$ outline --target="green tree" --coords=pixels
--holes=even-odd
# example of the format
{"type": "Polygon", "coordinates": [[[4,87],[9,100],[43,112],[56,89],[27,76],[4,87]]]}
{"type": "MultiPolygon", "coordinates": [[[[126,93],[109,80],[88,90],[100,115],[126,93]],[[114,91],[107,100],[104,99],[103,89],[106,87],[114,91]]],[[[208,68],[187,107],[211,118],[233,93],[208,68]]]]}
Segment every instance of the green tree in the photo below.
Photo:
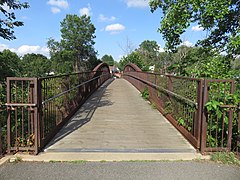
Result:
{"type": "Polygon", "coordinates": [[[22,75],[26,77],[44,77],[48,75],[51,71],[52,70],[51,65],[51,61],[45,57],[46,56],[40,54],[36,54],[32,53],[33,54],[27,54],[23,56],[21,61],[23,69],[22,71],[22,75]]]}
{"type": "Polygon", "coordinates": [[[102,62],[106,63],[110,66],[113,66],[114,64],[114,60],[112,56],[110,55],[105,55],[101,58],[102,62]]]}
{"type": "Polygon", "coordinates": [[[20,76],[21,74],[21,70],[22,70],[21,66],[20,59],[16,53],[12,52],[9,50],[2,50],[4,51],[0,52],[0,65],[1,63],[0,70],[0,82],[5,82],[5,78],[9,76],[20,76]]]}
{"type": "Polygon", "coordinates": [[[55,39],[49,38],[48,42],[47,42],[50,53],[52,65],[53,71],[58,74],[68,74],[73,72],[74,70],[74,56],[73,52],[68,50],[64,49],[61,43],[54,40],[55,39]]]}
{"type": "Polygon", "coordinates": [[[240,56],[238,57],[234,60],[231,62],[232,68],[238,70],[240,70],[240,56]]]}
{"type": "Polygon", "coordinates": [[[187,68],[192,67],[192,65],[197,65],[194,63],[198,62],[202,62],[204,59],[209,57],[208,53],[207,56],[202,49],[203,48],[195,47],[190,47],[183,45],[182,45],[177,48],[176,53],[172,53],[171,56],[171,60],[168,65],[168,70],[175,73],[179,75],[188,75],[186,71],[187,68]]]}
{"type": "Polygon", "coordinates": [[[167,52],[160,52],[159,55],[159,61],[156,62],[156,67],[154,68],[158,69],[162,69],[165,68],[171,64],[171,55],[167,52]]]}
{"type": "Polygon", "coordinates": [[[144,40],[146,41],[144,41],[140,44],[138,49],[137,50],[142,56],[143,62],[144,60],[146,64],[152,65],[156,65],[156,64],[159,60],[159,55],[160,47],[157,43],[156,41],[144,40]]]}
{"type": "MultiPolygon", "coordinates": [[[[85,61],[89,61],[89,58],[96,55],[93,45],[95,44],[94,40],[95,36],[94,34],[96,30],[94,26],[91,22],[91,20],[89,16],[84,15],[80,17],[76,15],[67,15],[61,23],[61,36],[62,38],[60,42],[55,41],[55,40],[50,38],[48,42],[48,46],[50,50],[50,54],[55,61],[59,58],[67,58],[57,61],[63,61],[65,66],[71,64],[72,71],[76,72],[85,70],[86,66],[87,66],[85,61]]],[[[60,66],[62,64],[57,64],[60,66]]]]}
{"type": "Polygon", "coordinates": [[[233,59],[228,56],[220,55],[218,52],[214,51],[207,52],[201,47],[195,47],[179,46],[176,53],[172,53],[171,56],[171,61],[169,61],[167,71],[181,76],[195,77],[214,78],[214,79],[235,78],[237,74],[240,74],[239,70],[235,67],[237,60],[233,62],[233,59]]]}
{"type": "Polygon", "coordinates": [[[16,37],[14,35],[14,27],[24,26],[22,21],[17,21],[16,18],[15,13],[11,11],[13,10],[20,9],[29,7],[29,4],[26,2],[22,3],[17,0],[1,0],[0,3],[0,10],[3,15],[4,19],[1,17],[0,22],[0,37],[1,37],[8,40],[16,39],[16,37]],[[4,6],[9,8],[9,10],[4,9],[4,6]]]}
{"type": "Polygon", "coordinates": [[[144,62],[141,57],[140,53],[137,51],[133,51],[132,53],[128,55],[123,57],[120,61],[119,63],[120,67],[120,70],[123,70],[124,66],[128,64],[128,63],[132,63],[137,65],[138,67],[144,71],[148,71],[149,69],[149,65],[144,62]]]}
{"type": "Polygon", "coordinates": [[[22,68],[21,67],[20,59],[17,55],[16,53],[12,52],[9,50],[2,50],[4,51],[0,52],[0,127],[2,127],[6,125],[6,116],[7,118],[6,111],[6,106],[4,105],[6,102],[6,77],[13,76],[20,76],[22,68]]]}
{"type": "Polygon", "coordinates": [[[89,70],[93,70],[97,65],[101,63],[101,59],[100,61],[94,54],[94,56],[90,56],[88,61],[87,62],[87,66],[89,70]]]}
{"type": "Polygon", "coordinates": [[[235,70],[231,68],[231,63],[230,65],[231,60],[228,56],[216,55],[214,56],[210,56],[203,60],[199,62],[192,65],[185,69],[188,75],[193,75],[196,77],[200,77],[216,79],[231,79],[236,78],[236,74],[240,74],[240,71],[239,70],[235,70]]]}
{"type": "Polygon", "coordinates": [[[163,35],[163,36],[166,41],[166,47],[171,50],[175,50],[177,46],[182,42],[180,37],[191,24],[192,23],[198,23],[198,25],[204,28],[204,30],[208,31],[208,35],[206,39],[200,41],[199,40],[197,44],[201,45],[206,48],[211,49],[218,49],[222,51],[226,51],[230,55],[234,55],[240,54],[240,23],[239,19],[240,15],[240,0],[187,0],[150,0],[149,3],[152,12],[159,8],[162,9],[163,17],[159,30],[163,35]]]}

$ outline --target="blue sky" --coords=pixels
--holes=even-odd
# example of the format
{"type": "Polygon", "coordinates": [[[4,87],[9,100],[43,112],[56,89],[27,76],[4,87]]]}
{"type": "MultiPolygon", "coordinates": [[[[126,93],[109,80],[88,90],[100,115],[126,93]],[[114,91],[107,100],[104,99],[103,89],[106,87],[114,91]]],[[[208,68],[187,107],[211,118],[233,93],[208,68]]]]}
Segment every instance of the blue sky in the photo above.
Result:
{"type": "MultiPolygon", "coordinates": [[[[48,38],[52,37],[56,40],[60,40],[61,36],[60,29],[60,22],[65,18],[66,14],[75,14],[79,15],[86,14],[90,16],[92,22],[96,28],[95,48],[98,52],[98,57],[100,58],[106,54],[112,55],[117,62],[125,53],[122,49],[125,49],[127,42],[130,42],[133,48],[137,48],[142,41],[147,40],[153,40],[157,41],[161,48],[164,48],[164,42],[161,34],[157,30],[159,26],[162,14],[160,9],[153,13],[151,13],[148,4],[148,0],[24,0],[30,4],[30,8],[15,11],[18,20],[24,21],[24,26],[19,28],[15,28],[16,40],[8,41],[1,38],[0,41],[0,52],[4,49],[9,49],[21,56],[27,53],[40,53],[48,56],[47,42],[48,38]]],[[[192,45],[199,39],[204,38],[205,34],[200,27],[195,24],[193,24],[182,37],[182,39],[186,45],[192,45]]]]}

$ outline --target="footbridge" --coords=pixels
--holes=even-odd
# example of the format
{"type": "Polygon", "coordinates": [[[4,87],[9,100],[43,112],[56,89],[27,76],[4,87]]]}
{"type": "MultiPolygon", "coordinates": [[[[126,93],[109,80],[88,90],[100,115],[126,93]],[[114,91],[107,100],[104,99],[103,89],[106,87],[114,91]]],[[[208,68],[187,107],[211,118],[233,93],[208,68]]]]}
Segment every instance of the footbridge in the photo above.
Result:
{"type": "Polygon", "coordinates": [[[234,134],[233,125],[235,114],[234,108],[228,101],[224,101],[219,108],[225,108],[224,115],[214,114],[213,110],[205,108],[213,101],[234,93],[234,80],[213,80],[181,77],[143,72],[134,64],[126,65],[121,78],[113,78],[106,63],[98,65],[92,72],[87,72],[41,78],[19,78],[11,77],[7,78],[7,108],[8,112],[7,125],[7,153],[25,151],[35,154],[42,152],[88,152],[155,153],[186,153],[199,151],[203,153],[222,150],[231,150],[233,143],[232,138],[234,134]]]}

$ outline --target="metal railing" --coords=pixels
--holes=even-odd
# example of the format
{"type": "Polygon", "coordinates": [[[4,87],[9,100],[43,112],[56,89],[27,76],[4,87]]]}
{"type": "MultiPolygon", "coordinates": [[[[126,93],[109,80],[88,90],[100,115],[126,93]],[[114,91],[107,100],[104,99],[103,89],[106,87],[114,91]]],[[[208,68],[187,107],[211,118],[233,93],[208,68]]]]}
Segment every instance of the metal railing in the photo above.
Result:
{"type": "Polygon", "coordinates": [[[149,99],[163,115],[165,115],[170,122],[193,144],[196,148],[200,148],[200,127],[201,125],[198,117],[201,116],[201,107],[201,98],[195,98],[202,93],[198,91],[198,86],[202,86],[202,79],[193,79],[195,78],[187,79],[182,79],[178,77],[170,76],[166,76],[159,74],[153,73],[139,72],[124,72],[124,78],[130,82],[141,92],[148,91],[149,95],[149,99]],[[185,93],[184,91],[178,92],[181,87],[188,87],[188,89],[185,93]]]}
{"type": "Polygon", "coordinates": [[[7,124],[7,151],[8,153],[20,151],[27,151],[36,154],[47,144],[65,123],[79,108],[95,90],[111,76],[107,64],[100,64],[91,72],[78,73],[66,75],[46,77],[47,78],[25,78],[7,77],[7,102],[6,104],[8,113],[7,124]]]}
{"type": "MultiPolygon", "coordinates": [[[[203,153],[215,151],[228,151],[233,150],[240,153],[240,138],[239,134],[240,126],[240,108],[233,104],[232,94],[234,93],[235,84],[233,80],[217,80],[197,78],[177,77],[177,76],[143,72],[135,65],[130,64],[125,67],[123,77],[131,83],[142,92],[147,91],[149,95],[149,99],[156,107],[193,145],[203,153]],[[214,105],[215,101],[219,104],[214,105]]],[[[7,143],[7,152],[26,151],[36,154],[45,146],[64,124],[78,109],[93,92],[104,82],[110,77],[109,69],[106,64],[101,64],[93,70],[95,71],[43,78],[17,78],[13,77],[7,78],[7,136],[1,136],[1,133],[6,133],[4,128],[4,132],[0,131],[0,156],[2,147],[5,151],[7,143]]]]}
{"type": "Polygon", "coordinates": [[[5,122],[7,121],[6,116],[6,108],[4,104],[5,104],[6,100],[6,84],[2,82],[1,84],[0,82],[0,158],[6,151],[6,144],[7,146],[6,139],[7,139],[6,130],[7,123],[5,122]]]}
{"type": "Polygon", "coordinates": [[[234,93],[234,88],[235,84],[233,80],[226,80],[208,79],[204,79],[204,91],[203,104],[205,108],[202,119],[202,132],[204,132],[201,146],[202,151],[212,152],[213,151],[232,151],[232,143],[236,143],[232,141],[233,134],[238,132],[233,132],[235,127],[237,128],[237,117],[234,117],[234,114],[237,115],[237,107],[233,104],[232,100],[232,96],[234,93]]]}
{"type": "Polygon", "coordinates": [[[234,87],[235,85],[233,80],[218,80],[198,78],[178,77],[173,75],[143,72],[129,64],[124,69],[123,77],[131,83],[141,92],[145,91],[149,93],[149,99],[156,107],[188,140],[195,148],[200,150],[202,153],[216,151],[230,151],[235,148],[238,148],[239,142],[236,141],[239,137],[238,130],[240,130],[239,124],[240,124],[237,107],[232,103],[231,98],[234,92],[234,87]],[[216,107],[220,109],[216,109],[209,110],[208,106],[215,102],[222,102],[216,107]],[[226,98],[230,97],[230,101],[226,98]],[[237,138],[232,136],[238,136],[237,138]]]}
{"type": "Polygon", "coordinates": [[[0,157],[2,156],[4,151],[6,148],[6,135],[4,131],[6,129],[3,127],[5,118],[4,114],[5,108],[4,108],[0,106],[0,157]]]}

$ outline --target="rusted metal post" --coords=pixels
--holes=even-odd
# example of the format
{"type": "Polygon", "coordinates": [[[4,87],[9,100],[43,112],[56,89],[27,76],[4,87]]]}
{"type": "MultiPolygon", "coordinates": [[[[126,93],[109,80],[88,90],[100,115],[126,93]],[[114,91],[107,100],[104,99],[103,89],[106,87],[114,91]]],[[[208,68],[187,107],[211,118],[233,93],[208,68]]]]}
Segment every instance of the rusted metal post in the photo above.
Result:
{"type": "MultiPolygon", "coordinates": [[[[232,128],[233,114],[233,110],[230,106],[229,112],[229,116],[228,129],[227,143],[227,147],[229,151],[231,151],[232,137],[232,128]]],[[[234,85],[234,81],[229,82],[231,83],[230,92],[232,94],[234,94],[234,87],[235,89],[234,85]]]]}
{"type": "Polygon", "coordinates": [[[237,153],[239,157],[240,155],[240,102],[238,105],[238,111],[237,109],[238,113],[238,123],[237,121],[238,125],[238,128],[237,131],[238,129],[237,133],[238,131],[237,138],[237,153]]]}
{"type": "MultiPolygon", "coordinates": [[[[169,91],[173,92],[173,84],[171,76],[167,76],[166,74],[167,80],[167,87],[169,91]]],[[[170,94],[170,96],[171,96],[171,95],[170,94]]]]}
{"type": "Polygon", "coordinates": [[[38,148],[39,142],[38,144],[39,140],[39,125],[38,116],[39,118],[38,111],[39,106],[38,99],[38,91],[39,93],[38,86],[38,79],[36,78],[34,78],[34,82],[33,97],[33,101],[35,105],[36,103],[36,106],[34,108],[34,121],[33,119],[34,125],[34,137],[35,135],[34,144],[34,153],[35,155],[39,153],[38,152],[39,146],[38,148]]]}
{"type": "MultiPolygon", "coordinates": [[[[7,107],[7,153],[10,154],[11,150],[11,111],[10,107],[7,107]]],[[[10,98],[11,92],[10,92],[11,90],[11,85],[10,80],[11,79],[7,78],[7,103],[10,103],[11,101],[11,96],[10,98]]]]}
{"type": "Polygon", "coordinates": [[[2,127],[0,122],[0,157],[1,157],[3,153],[2,150],[3,146],[2,145],[2,127]]]}
{"type": "Polygon", "coordinates": [[[197,81],[197,106],[195,118],[194,127],[194,136],[197,140],[197,148],[200,148],[201,136],[201,132],[202,118],[203,102],[203,94],[204,80],[202,79],[199,81],[197,81]]]}
{"type": "Polygon", "coordinates": [[[170,76],[167,76],[168,80],[167,78],[167,86],[169,91],[173,91],[173,87],[172,80],[170,76]]]}
{"type": "Polygon", "coordinates": [[[157,85],[157,74],[154,74],[154,84],[157,85]]]}
{"type": "Polygon", "coordinates": [[[204,107],[208,100],[208,82],[205,78],[204,81],[204,88],[203,95],[202,110],[201,127],[201,138],[200,151],[203,155],[205,152],[206,147],[207,133],[207,113],[205,107],[204,107]]]}
{"type": "Polygon", "coordinates": [[[43,122],[42,124],[43,120],[43,112],[42,97],[42,81],[39,79],[37,79],[37,94],[38,92],[37,97],[38,97],[37,101],[38,115],[38,148],[41,149],[42,147],[42,140],[41,136],[42,137],[43,127],[42,128],[43,122]]]}

